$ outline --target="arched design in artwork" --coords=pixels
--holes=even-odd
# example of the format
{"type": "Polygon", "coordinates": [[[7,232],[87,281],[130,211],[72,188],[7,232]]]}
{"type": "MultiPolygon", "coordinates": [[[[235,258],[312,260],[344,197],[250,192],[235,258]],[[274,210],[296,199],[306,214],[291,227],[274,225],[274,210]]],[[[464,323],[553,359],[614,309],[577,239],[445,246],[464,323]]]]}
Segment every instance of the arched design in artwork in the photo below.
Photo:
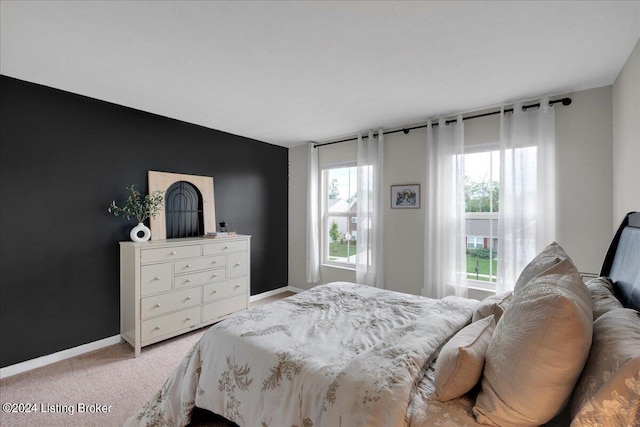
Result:
{"type": "Polygon", "coordinates": [[[167,190],[165,196],[165,208],[166,238],[195,237],[204,234],[203,209],[203,203],[202,196],[197,188],[188,182],[184,181],[179,181],[172,184],[167,190]]]}
{"type": "MultiPolygon", "coordinates": [[[[169,232],[171,226],[168,222],[166,203],[172,204],[178,200],[196,200],[194,195],[188,196],[184,194],[179,197],[168,195],[169,190],[173,188],[175,184],[182,183],[186,184],[198,194],[199,200],[197,210],[201,211],[198,215],[196,234],[188,234],[188,236],[197,236],[216,231],[213,177],[154,171],[148,171],[149,192],[161,191],[165,199],[165,209],[154,217],[150,219],[151,239],[156,240],[178,237],[185,231],[169,232]],[[171,201],[168,199],[176,199],[171,201]]],[[[190,233],[193,233],[195,221],[191,217],[190,233]]],[[[170,207],[172,211],[176,208],[170,207]]],[[[183,184],[180,185],[185,188],[183,184]]]]}

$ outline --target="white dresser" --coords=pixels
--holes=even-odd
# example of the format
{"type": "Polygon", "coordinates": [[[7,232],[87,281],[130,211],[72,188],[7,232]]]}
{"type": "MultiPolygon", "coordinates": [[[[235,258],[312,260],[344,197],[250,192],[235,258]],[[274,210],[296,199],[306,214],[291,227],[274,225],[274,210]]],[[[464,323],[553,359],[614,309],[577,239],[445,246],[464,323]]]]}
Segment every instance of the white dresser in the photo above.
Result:
{"type": "Polygon", "coordinates": [[[120,307],[121,337],[134,347],[136,358],[140,353],[142,347],[217,322],[234,313],[248,308],[250,292],[250,236],[237,236],[214,239],[202,237],[198,238],[184,238],[143,242],[120,242],[120,307]]]}

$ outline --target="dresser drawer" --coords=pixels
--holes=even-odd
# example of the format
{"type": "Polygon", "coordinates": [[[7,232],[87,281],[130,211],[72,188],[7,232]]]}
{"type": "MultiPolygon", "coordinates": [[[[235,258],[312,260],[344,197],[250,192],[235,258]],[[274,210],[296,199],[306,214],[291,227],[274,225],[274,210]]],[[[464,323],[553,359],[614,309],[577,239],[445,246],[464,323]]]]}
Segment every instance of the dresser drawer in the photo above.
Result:
{"type": "Polygon", "coordinates": [[[173,272],[171,263],[166,263],[164,264],[157,264],[142,266],[140,270],[141,284],[141,295],[144,296],[171,290],[172,286],[173,272]]]}
{"type": "Polygon", "coordinates": [[[200,307],[195,307],[190,309],[143,321],[141,325],[141,341],[143,342],[182,330],[195,327],[201,323],[201,311],[200,307]]]}
{"type": "Polygon", "coordinates": [[[228,277],[233,277],[237,276],[246,275],[248,271],[248,256],[246,252],[244,253],[232,253],[228,255],[227,262],[227,273],[228,277]]]}
{"type": "Polygon", "coordinates": [[[157,262],[162,261],[169,261],[179,259],[195,257],[200,256],[201,246],[199,245],[189,245],[185,246],[176,246],[152,249],[145,249],[141,250],[141,263],[157,262]]]}
{"type": "Polygon", "coordinates": [[[176,276],[174,280],[176,289],[181,288],[188,286],[192,286],[209,282],[225,280],[227,276],[225,268],[218,268],[220,269],[215,269],[199,272],[176,276]]]}
{"type": "Polygon", "coordinates": [[[244,294],[246,299],[247,287],[247,276],[234,279],[224,281],[224,282],[208,284],[203,287],[204,294],[203,298],[204,302],[218,299],[240,294],[244,294]]]}
{"type": "Polygon", "coordinates": [[[235,312],[247,309],[250,292],[250,236],[238,235],[217,240],[206,237],[195,237],[139,242],[120,242],[120,336],[133,346],[135,357],[140,355],[142,347],[185,333],[223,319],[235,312]]]}
{"type": "Polygon", "coordinates": [[[247,251],[247,241],[222,241],[209,244],[203,245],[203,255],[213,255],[222,254],[230,252],[247,251]]]}
{"type": "Polygon", "coordinates": [[[209,303],[204,305],[203,312],[203,322],[207,322],[243,309],[247,309],[247,298],[246,294],[244,294],[209,303]]]}
{"type": "Polygon", "coordinates": [[[141,318],[144,319],[177,310],[197,305],[202,303],[202,287],[196,287],[167,293],[151,297],[146,297],[141,300],[141,318]]]}
{"type": "Polygon", "coordinates": [[[222,255],[218,256],[212,256],[208,257],[198,258],[175,262],[175,274],[190,273],[188,272],[203,270],[211,268],[221,267],[225,266],[226,262],[226,257],[222,255]]]}

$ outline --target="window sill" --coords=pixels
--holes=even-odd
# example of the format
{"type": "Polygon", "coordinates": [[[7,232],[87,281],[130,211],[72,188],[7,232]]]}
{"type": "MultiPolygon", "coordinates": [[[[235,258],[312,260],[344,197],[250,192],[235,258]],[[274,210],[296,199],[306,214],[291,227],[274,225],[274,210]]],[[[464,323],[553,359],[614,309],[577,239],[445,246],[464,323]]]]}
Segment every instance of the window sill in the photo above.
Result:
{"type": "Polygon", "coordinates": [[[463,282],[468,287],[466,288],[482,291],[496,293],[496,283],[492,282],[479,281],[471,279],[468,279],[463,282]]]}
{"type": "Polygon", "coordinates": [[[323,267],[332,268],[336,269],[347,270],[355,272],[356,271],[356,267],[354,266],[342,265],[334,264],[330,264],[324,263],[320,265],[323,267]]]}

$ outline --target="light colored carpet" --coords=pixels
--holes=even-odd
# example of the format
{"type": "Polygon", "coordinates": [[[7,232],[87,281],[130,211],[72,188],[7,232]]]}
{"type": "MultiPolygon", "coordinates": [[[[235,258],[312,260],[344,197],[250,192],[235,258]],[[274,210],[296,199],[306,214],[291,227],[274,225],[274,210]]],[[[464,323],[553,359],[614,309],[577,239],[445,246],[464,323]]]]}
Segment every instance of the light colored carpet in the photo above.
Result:
{"type": "MultiPolygon", "coordinates": [[[[133,415],[156,393],[190,348],[196,343],[207,329],[203,328],[144,348],[138,358],[133,357],[133,348],[127,344],[119,344],[0,380],[0,399],[2,403],[26,404],[32,412],[25,413],[6,413],[4,405],[0,417],[0,426],[41,426],[45,427],[70,426],[121,426],[126,419],[133,415]]],[[[226,426],[226,423],[217,421],[208,413],[198,411],[191,426],[226,426]]],[[[288,292],[254,302],[252,306],[264,304],[293,294],[288,292]]]]}

